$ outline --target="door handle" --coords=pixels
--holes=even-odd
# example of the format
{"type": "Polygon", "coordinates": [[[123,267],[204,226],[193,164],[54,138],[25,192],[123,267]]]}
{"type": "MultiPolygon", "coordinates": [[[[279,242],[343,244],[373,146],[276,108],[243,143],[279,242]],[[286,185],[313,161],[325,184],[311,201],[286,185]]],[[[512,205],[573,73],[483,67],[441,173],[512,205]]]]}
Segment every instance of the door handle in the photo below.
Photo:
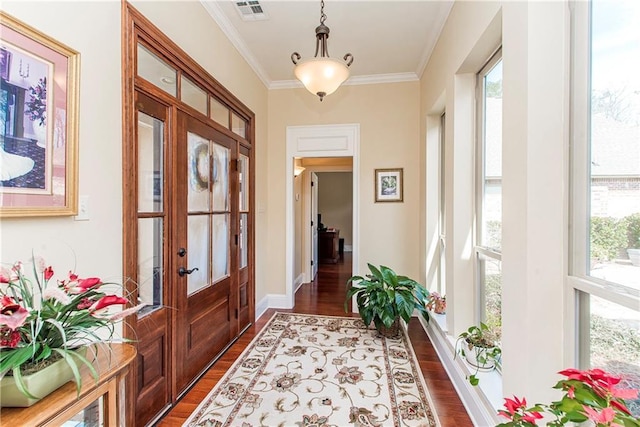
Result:
{"type": "Polygon", "coordinates": [[[184,267],[180,267],[178,270],[178,272],[179,276],[184,277],[182,276],[187,275],[193,273],[194,271],[198,271],[198,269],[197,267],[190,269],[185,269],[184,267]]]}

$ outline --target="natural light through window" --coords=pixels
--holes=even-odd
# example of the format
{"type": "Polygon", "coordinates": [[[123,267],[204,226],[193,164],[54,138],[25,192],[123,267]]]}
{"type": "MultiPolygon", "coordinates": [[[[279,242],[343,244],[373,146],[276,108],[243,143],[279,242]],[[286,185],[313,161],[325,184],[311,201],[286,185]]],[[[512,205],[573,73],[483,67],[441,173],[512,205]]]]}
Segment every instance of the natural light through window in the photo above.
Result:
{"type": "MultiPolygon", "coordinates": [[[[590,3],[590,14],[577,14],[585,17],[576,21],[576,45],[580,46],[584,37],[588,40],[583,49],[576,49],[574,60],[578,65],[574,75],[577,98],[574,114],[575,140],[572,190],[574,194],[573,217],[574,227],[573,273],[570,282],[577,291],[578,309],[579,364],[584,368],[599,368],[622,377],[626,387],[640,388],[640,35],[637,24],[640,20],[640,4],[637,0],[603,1],[597,0],[590,3]],[[583,103],[579,101],[580,94],[589,94],[583,103]],[[590,78],[580,84],[581,75],[590,78]]],[[[633,414],[640,417],[640,400],[626,402],[633,414]]],[[[584,4],[576,4],[576,11],[580,11],[584,4]]]]}
{"type": "Polygon", "coordinates": [[[479,288],[480,320],[489,326],[499,340],[501,336],[502,322],[501,304],[502,300],[501,246],[502,218],[502,60],[499,52],[483,67],[478,76],[478,84],[481,91],[478,106],[479,115],[478,120],[479,128],[478,142],[478,198],[476,214],[478,232],[476,250],[476,278],[479,288]]]}

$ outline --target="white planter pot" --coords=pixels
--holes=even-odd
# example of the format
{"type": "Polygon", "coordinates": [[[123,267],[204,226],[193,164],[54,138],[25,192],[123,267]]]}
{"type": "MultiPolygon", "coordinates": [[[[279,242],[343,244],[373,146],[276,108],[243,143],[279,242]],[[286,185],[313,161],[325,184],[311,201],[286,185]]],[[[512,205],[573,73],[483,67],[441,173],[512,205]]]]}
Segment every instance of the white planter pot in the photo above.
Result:
{"type": "Polygon", "coordinates": [[[495,369],[495,363],[493,359],[487,356],[487,353],[490,353],[493,349],[493,347],[489,348],[479,347],[474,346],[466,342],[463,342],[464,349],[464,355],[467,362],[474,368],[476,368],[481,371],[489,371],[495,369]]]}
{"type": "Polygon", "coordinates": [[[627,253],[631,261],[634,266],[640,266],[640,249],[627,249],[627,253]]]}

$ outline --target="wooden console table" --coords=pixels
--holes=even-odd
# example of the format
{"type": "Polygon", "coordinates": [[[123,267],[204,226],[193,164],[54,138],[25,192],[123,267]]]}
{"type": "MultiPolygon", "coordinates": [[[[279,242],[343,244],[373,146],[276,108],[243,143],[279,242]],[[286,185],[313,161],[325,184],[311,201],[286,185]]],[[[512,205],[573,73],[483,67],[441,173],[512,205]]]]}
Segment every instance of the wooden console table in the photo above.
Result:
{"type": "Polygon", "coordinates": [[[339,246],[339,229],[327,229],[323,231],[319,231],[318,236],[318,251],[319,263],[337,263],[339,259],[339,254],[338,250],[339,246]]]}
{"type": "MultiPolygon", "coordinates": [[[[97,346],[97,357],[94,361],[94,366],[99,376],[97,384],[85,366],[81,367],[82,379],[82,389],[78,397],[75,381],[69,382],[35,404],[28,408],[1,408],[0,419],[3,425],[58,426],[82,412],[96,401],[102,402],[95,406],[102,426],[123,426],[126,420],[125,414],[124,381],[129,365],[136,356],[136,349],[130,344],[112,344],[105,346],[97,346]]],[[[89,350],[87,354],[87,359],[93,353],[89,350]]]]}

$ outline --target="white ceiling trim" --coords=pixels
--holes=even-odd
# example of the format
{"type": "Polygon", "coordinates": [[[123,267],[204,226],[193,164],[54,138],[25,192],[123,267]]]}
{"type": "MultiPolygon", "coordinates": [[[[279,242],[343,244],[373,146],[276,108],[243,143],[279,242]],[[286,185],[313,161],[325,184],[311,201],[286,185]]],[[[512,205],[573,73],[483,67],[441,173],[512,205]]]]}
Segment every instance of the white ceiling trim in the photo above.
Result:
{"type": "Polygon", "coordinates": [[[236,29],[227,18],[222,10],[215,1],[200,0],[201,3],[223,32],[246,61],[267,88],[270,88],[272,83],[266,73],[241,37],[236,29]]]}
{"type": "MultiPolygon", "coordinates": [[[[343,85],[347,86],[350,85],[358,85],[375,84],[390,83],[407,82],[418,81],[419,79],[418,75],[414,73],[394,73],[390,74],[380,74],[372,75],[354,76],[348,79],[343,85]]],[[[304,87],[299,80],[282,80],[280,81],[273,81],[268,87],[270,90],[300,88],[304,87]]]]}
{"type": "Polygon", "coordinates": [[[432,27],[430,33],[431,33],[427,39],[432,41],[430,44],[426,46],[422,57],[417,69],[416,74],[420,79],[424,72],[432,54],[435,47],[437,41],[445,25],[451,10],[453,6],[453,1],[448,3],[448,7],[441,8],[439,15],[436,20],[436,22],[441,22],[440,27],[436,29],[432,27]]]}

